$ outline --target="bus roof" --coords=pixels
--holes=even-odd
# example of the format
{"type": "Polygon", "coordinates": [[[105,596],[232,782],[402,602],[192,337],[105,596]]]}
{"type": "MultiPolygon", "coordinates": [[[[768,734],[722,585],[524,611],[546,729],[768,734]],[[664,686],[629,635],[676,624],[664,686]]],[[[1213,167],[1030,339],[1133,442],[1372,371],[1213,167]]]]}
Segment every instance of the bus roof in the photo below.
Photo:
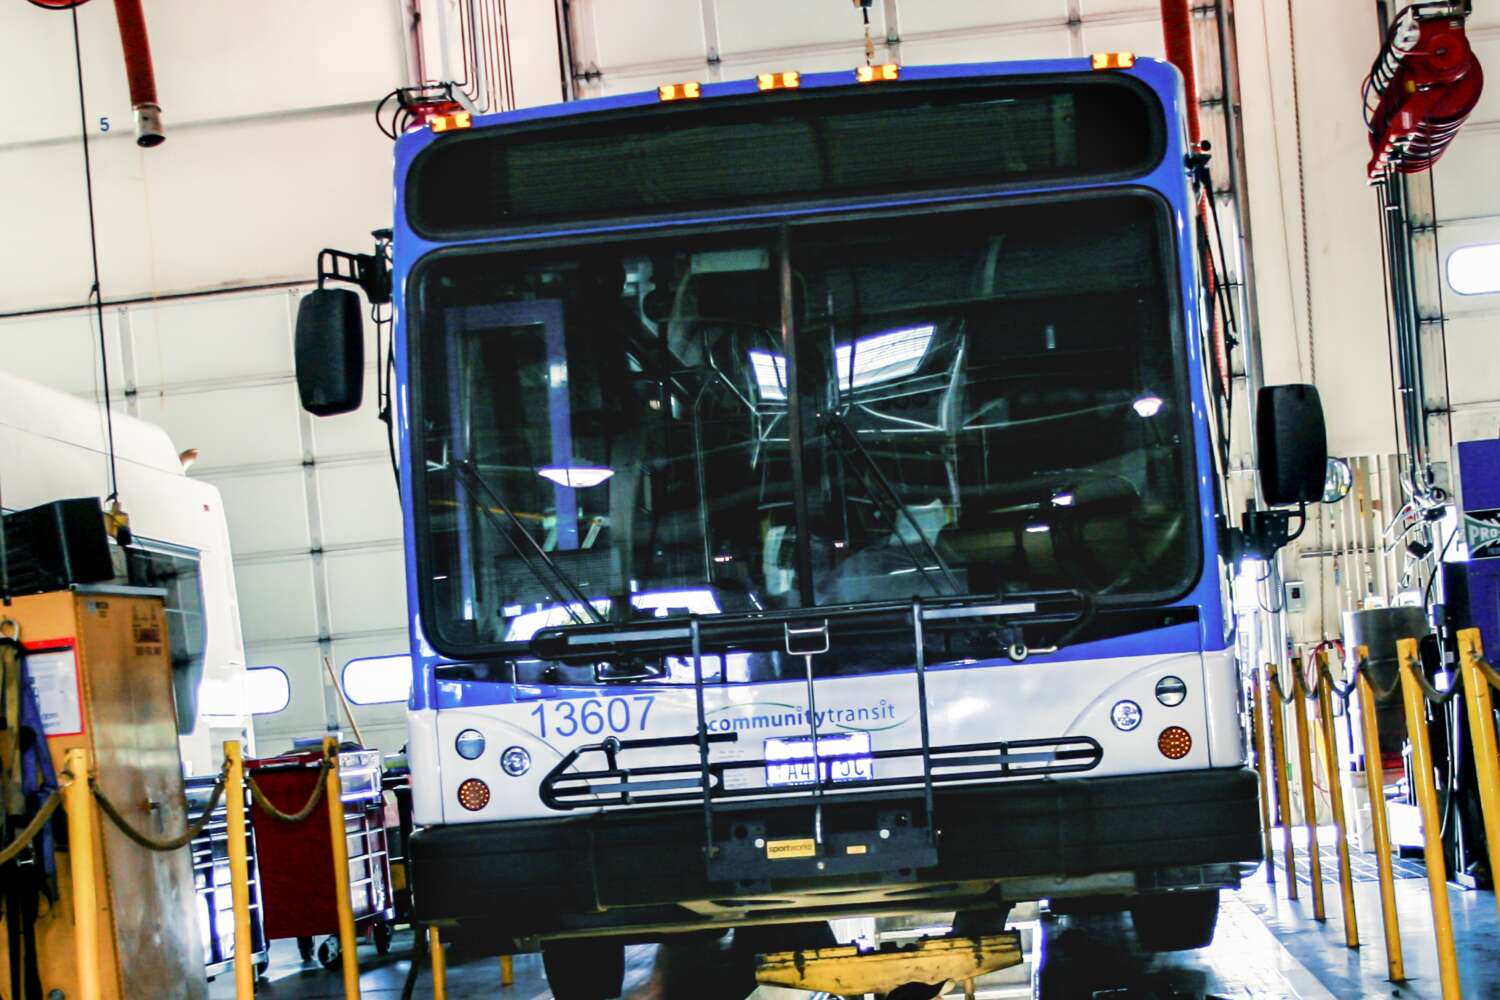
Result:
{"type": "MultiPolygon", "coordinates": [[[[60,441],[104,454],[107,450],[105,421],[98,403],[88,400],[0,371],[0,425],[33,436],[60,441]]],[[[143,420],[116,412],[113,419],[115,451],[118,459],[167,473],[184,474],[177,450],[164,429],[143,420]]]]}

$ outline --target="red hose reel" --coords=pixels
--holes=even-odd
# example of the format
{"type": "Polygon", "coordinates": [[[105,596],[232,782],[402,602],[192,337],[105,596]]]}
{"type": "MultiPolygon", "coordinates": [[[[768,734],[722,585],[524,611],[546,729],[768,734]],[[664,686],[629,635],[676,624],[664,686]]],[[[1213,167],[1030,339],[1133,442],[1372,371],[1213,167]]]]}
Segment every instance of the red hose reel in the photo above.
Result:
{"type": "Polygon", "coordinates": [[[1416,3],[1404,9],[1393,22],[1382,50],[1363,86],[1372,156],[1366,171],[1371,180],[1378,180],[1389,171],[1411,174],[1427,170],[1440,158],[1478,102],[1483,88],[1483,71],[1464,32],[1468,3],[1416,3]]]}

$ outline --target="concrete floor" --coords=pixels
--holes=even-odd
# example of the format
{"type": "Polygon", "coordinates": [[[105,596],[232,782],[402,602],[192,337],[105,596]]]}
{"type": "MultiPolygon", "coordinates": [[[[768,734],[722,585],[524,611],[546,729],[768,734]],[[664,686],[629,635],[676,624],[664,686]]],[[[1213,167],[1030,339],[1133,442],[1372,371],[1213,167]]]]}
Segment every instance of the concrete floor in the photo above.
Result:
{"type": "MultiPolygon", "coordinates": [[[[1269,886],[1262,875],[1249,879],[1240,891],[1224,896],[1215,944],[1199,951],[1156,956],[1135,952],[1126,916],[1044,919],[1030,926],[1038,935],[1032,970],[1012,970],[980,985],[980,998],[1063,997],[1159,998],[1165,1000],[1232,998],[1258,999],[1395,998],[1421,1000],[1440,997],[1426,880],[1411,877],[1397,882],[1407,982],[1398,986],[1387,981],[1377,882],[1357,882],[1355,895],[1361,948],[1345,948],[1337,884],[1327,885],[1327,922],[1314,922],[1309,887],[1304,883],[1298,903],[1288,903],[1282,885],[1269,886]]],[[[724,976],[722,955],[699,944],[670,947],[637,946],[628,950],[625,997],[629,1000],[739,1000],[744,995],[724,976]]],[[[1449,890],[1466,1000],[1500,997],[1500,925],[1492,892],[1449,890]]],[[[501,989],[497,958],[450,964],[448,981],[451,1000],[549,1000],[539,956],[519,956],[514,961],[515,985],[501,989]]],[[[291,1000],[342,1000],[339,974],[300,963],[293,941],[274,942],[271,966],[256,995],[291,1000]]],[[[361,948],[362,994],[368,1000],[398,1000],[409,963],[410,933],[398,933],[391,956],[381,959],[369,947],[361,948]]],[[[229,1000],[234,996],[232,976],[223,976],[209,986],[212,1000],[229,1000]]],[[[761,988],[756,1000],[805,997],[809,994],[761,988]]],[[[433,997],[429,972],[423,969],[415,997],[433,997]]]]}

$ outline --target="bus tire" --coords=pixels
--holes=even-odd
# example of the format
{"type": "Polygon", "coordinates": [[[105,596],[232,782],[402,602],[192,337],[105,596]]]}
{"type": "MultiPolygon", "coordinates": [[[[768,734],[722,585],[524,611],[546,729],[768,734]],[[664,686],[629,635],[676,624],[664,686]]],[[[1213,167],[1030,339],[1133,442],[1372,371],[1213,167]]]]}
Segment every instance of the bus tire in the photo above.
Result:
{"type": "Polygon", "coordinates": [[[609,939],[565,940],[542,943],[542,959],[549,986],[556,1000],[609,1000],[619,996],[622,990],[624,973],[624,943],[609,939]]]}
{"type": "Polygon", "coordinates": [[[1132,902],[1130,909],[1137,942],[1144,951],[1161,952],[1191,950],[1208,946],[1214,938],[1219,909],[1219,889],[1204,890],[1143,896],[1132,902]]]}

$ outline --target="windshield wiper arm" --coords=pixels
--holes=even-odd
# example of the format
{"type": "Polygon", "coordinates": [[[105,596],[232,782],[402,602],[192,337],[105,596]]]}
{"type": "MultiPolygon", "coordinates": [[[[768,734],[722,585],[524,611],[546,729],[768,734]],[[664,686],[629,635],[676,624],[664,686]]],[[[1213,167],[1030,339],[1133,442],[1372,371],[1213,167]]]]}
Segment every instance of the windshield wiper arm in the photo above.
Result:
{"type": "MultiPolygon", "coordinates": [[[[824,417],[825,424],[834,431],[829,437],[845,457],[851,459],[866,491],[875,502],[885,508],[888,516],[904,518],[955,594],[961,594],[963,590],[950,568],[922,529],[911,512],[901,501],[899,496],[842,414],[832,413],[824,417]]],[[[935,593],[939,593],[931,574],[932,567],[925,565],[901,534],[899,526],[893,525],[895,535],[915,567],[932,587],[935,593]]]]}
{"type": "MultiPolygon", "coordinates": [[[[450,463],[453,469],[464,474],[469,482],[478,486],[488,497],[489,501],[503,513],[508,521],[525,539],[532,551],[531,556],[504,526],[492,508],[482,503],[475,503],[497,527],[526,567],[553,599],[557,601],[574,621],[580,625],[587,624],[573,608],[573,603],[578,603],[594,624],[603,624],[605,620],[577,585],[555,562],[529,532],[523,523],[499,494],[479,473],[472,460],[461,460],[450,463]],[[533,557],[539,558],[546,571],[542,570],[533,557]]],[[[472,487],[465,486],[471,497],[476,500],[472,487]]]]}

